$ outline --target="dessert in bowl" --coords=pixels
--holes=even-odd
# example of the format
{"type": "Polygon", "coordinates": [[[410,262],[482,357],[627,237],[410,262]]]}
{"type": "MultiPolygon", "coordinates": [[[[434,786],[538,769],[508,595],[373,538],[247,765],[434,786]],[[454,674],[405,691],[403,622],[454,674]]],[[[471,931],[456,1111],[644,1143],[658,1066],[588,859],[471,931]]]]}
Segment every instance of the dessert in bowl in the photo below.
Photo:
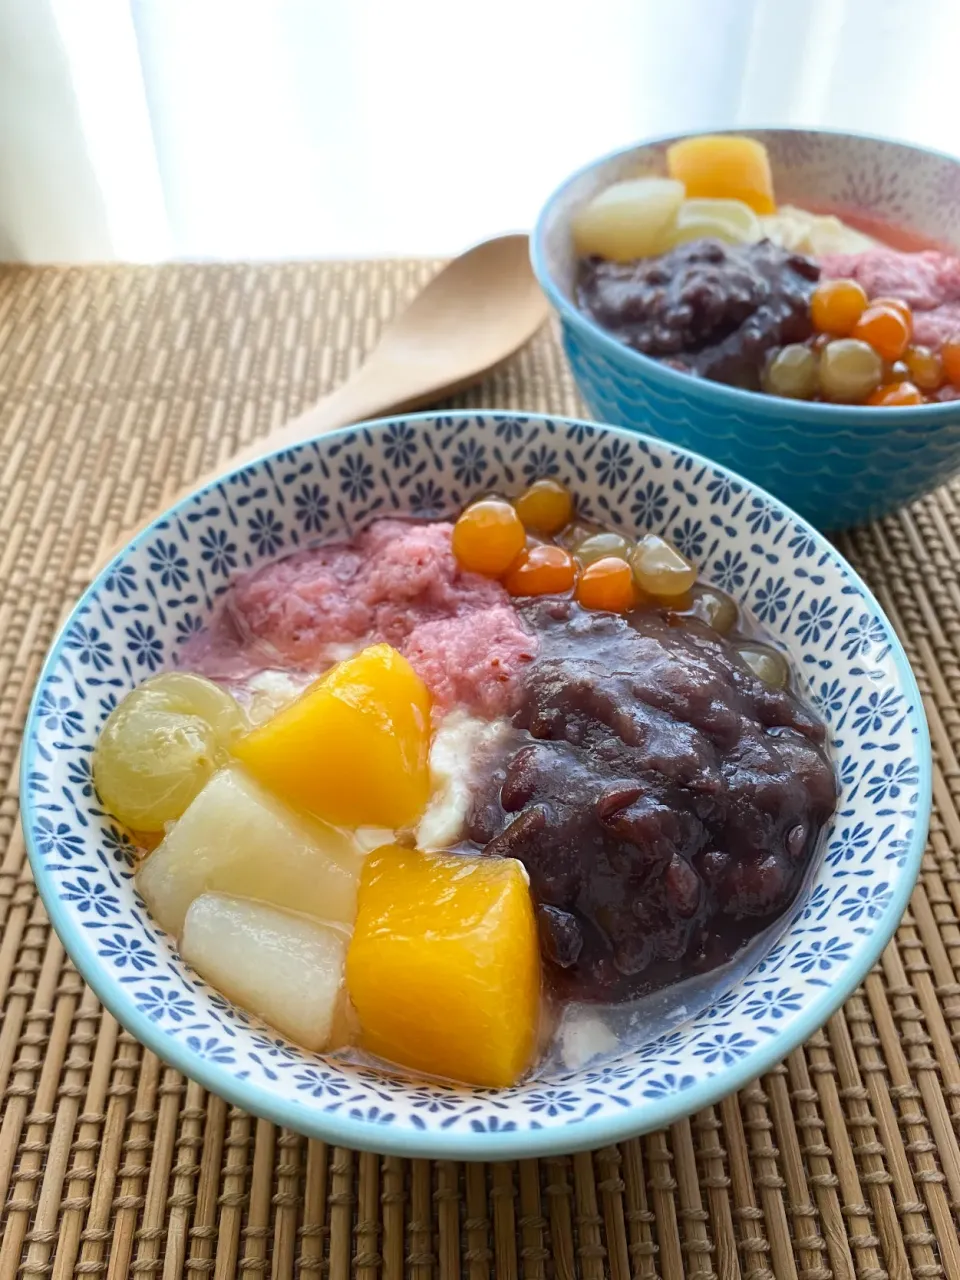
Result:
{"type": "Polygon", "coordinates": [[[564,345],[581,392],[597,418],[659,435],[714,457],[769,489],[823,529],[837,529],[883,514],[946,479],[960,466],[960,228],[953,195],[960,183],[960,161],[903,144],[825,131],[770,129],[742,134],[661,139],[597,161],[567,180],[546,204],[533,237],[532,254],[537,277],[560,316],[564,345]]]}
{"type": "Polygon", "coordinates": [[[31,713],[24,756],[24,823],[36,876],[52,918],[78,966],[120,1020],[168,1061],[240,1105],[326,1139],[408,1154],[478,1156],[574,1149],[657,1126],[744,1082],[817,1027],[870,966],[898,920],[916,873],[929,809],[929,748],[917,691],[896,640],[871,596],[830,546],[771,498],[709,462],[661,443],[590,424],[491,413],[450,418],[425,415],[349,430],[255,464],[176,508],[133,542],[81,600],[49,657],[31,713]]]}

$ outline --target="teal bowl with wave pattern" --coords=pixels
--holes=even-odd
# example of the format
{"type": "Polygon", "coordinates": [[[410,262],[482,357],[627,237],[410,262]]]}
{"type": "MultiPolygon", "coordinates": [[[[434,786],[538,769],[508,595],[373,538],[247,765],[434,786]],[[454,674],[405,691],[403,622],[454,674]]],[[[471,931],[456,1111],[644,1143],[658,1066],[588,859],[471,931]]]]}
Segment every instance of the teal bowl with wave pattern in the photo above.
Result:
{"type": "MultiPolygon", "coordinates": [[[[595,161],[565,181],[543,208],[530,244],[536,277],[559,315],[564,349],[582,397],[597,420],[653,435],[710,457],[767,489],[822,530],[834,531],[879,517],[929,491],[960,469],[960,402],[889,409],[784,400],[685,375],[623,345],[577,309],[572,297],[576,262],[570,229],[572,215],[608,184],[644,171],[666,173],[665,152],[673,137],[642,144],[595,161]]],[[[767,145],[779,202],[817,208],[845,208],[960,250],[960,159],[890,140],[823,130],[763,129],[743,131],[767,145]]]]}

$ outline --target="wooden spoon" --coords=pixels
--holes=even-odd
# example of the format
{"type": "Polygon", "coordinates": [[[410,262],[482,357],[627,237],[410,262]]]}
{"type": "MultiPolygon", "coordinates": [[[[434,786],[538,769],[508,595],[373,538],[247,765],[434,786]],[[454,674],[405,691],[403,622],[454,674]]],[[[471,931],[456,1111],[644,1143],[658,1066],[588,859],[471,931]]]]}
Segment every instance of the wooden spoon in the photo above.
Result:
{"type": "MultiPolygon", "coordinates": [[[[527,235],[514,234],[491,239],[472,248],[440,270],[406,309],[386,326],[367,360],[345,383],[304,412],[229,457],[164,504],[164,509],[247,462],[278,449],[287,448],[354,422],[396,411],[422,407],[475,384],[522,347],[543,323],[549,308],[529,265],[527,235]]],[[[92,573],[98,573],[129,540],[149,524],[157,512],[128,533],[102,557],[98,557],[92,573]]]]}

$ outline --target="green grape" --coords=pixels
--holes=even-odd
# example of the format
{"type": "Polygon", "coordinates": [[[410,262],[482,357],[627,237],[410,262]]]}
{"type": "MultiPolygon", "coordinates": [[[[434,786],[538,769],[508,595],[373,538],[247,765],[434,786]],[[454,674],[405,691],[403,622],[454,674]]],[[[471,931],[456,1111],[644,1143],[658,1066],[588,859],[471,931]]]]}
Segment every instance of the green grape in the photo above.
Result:
{"type": "Polygon", "coordinates": [[[838,339],[827,344],[821,353],[819,368],[820,388],[827,399],[843,403],[863,402],[880,385],[883,375],[883,362],[879,354],[868,343],[853,339],[838,339]]]}
{"type": "Polygon", "coordinates": [[[789,678],[789,671],[786,661],[780,653],[764,645],[752,642],[745,642],[737,647],[739,656],[759,679],[772,688],[781,689],[787,685],[789,678]]]}
{"type": "Polygon", "coordinates": [[[796,399],[811,399],[819,390],[818,359],[814,351],[802,344],[788,344],[773,354],[764,371],[762,381],[763,389],[769,394],[796,399]]]}
{"type": "Polygon", "coordinates": [[[635,580],[641,591],[657,598],[672,599],[686,595],[696,581],[697,569],[669,542],[655,534],[648,534],[641,538],[629,557],[635,580]]]}
{"type": "Polygon", "coordinates": [[[563,546],[573,552],[578,546],[589,538],[604,531],[601,526],[575,518],[557,537],[557,541],[563,546]]]}
{"type": "Polygon", "coordinates": [[[727,594],[714,587],[706,585],[695,585],[691,590],[692,600],[689,613],[708,625],[721,634],[727,634],[734,630],[738,621],[738,607],[734,600],[727,594]]]}
{"type": "Polygon", "coordinates": [[[608,557],[616,557],[626,560],[635,546],[626,538],[613,532],[600,532],[587,538],[574,548],[573,554],[581,566],[585,567],[601,559],[608,557]]]}
{"type": "Polygon", "coordinates": [[[136,831],[161,832],[166,823],[178,819],[218,767],[226,762],[230,743],[248,727],[242,710],[230,694],[217,685],[195,674],[172,672],[153,677],[134,690],[113,710],[103,727],[92,757],[93,779],[101,801],[116,818],[136,831]]]}

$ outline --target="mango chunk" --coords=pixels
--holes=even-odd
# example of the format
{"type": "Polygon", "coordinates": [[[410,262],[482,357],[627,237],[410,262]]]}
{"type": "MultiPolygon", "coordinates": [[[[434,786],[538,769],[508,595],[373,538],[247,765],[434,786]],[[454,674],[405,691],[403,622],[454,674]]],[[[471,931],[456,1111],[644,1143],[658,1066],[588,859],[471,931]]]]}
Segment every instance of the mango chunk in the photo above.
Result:
{"type": "Polygon", "coordinates": [[[765,147],[754,139],[733,135],[704,135],[685,139],[670,146],[666,152],[669,176],[684,184],[687,198],[729,199],[742,201],[758,214],[770,214],[776,209],[768,154],[765,147]]]}
{"type": "Polygon", "coordinates": [[[531,1064],[536,1042],[540,1007],[540,960],[535,917],[525,873],[519,863],[511,859],[475,858],[388,846],[369,855],[361,876],[356,925],[347,955],[347,987],[361,1026],[360,1044],[370,1052],[417,1071],[479,1086],[504,1087],[516,1082],[531,1064]]]}
{"type": "Polygon", "coordinates": [[[430,694],[406,659],[387,644],[377,644],[336,666],[292,703],[233,744],[233,753],[262,783],[293,805],[330,823],[344,827],[375,826],[396,830],[416,823],[429,797],[430,694]]]}

